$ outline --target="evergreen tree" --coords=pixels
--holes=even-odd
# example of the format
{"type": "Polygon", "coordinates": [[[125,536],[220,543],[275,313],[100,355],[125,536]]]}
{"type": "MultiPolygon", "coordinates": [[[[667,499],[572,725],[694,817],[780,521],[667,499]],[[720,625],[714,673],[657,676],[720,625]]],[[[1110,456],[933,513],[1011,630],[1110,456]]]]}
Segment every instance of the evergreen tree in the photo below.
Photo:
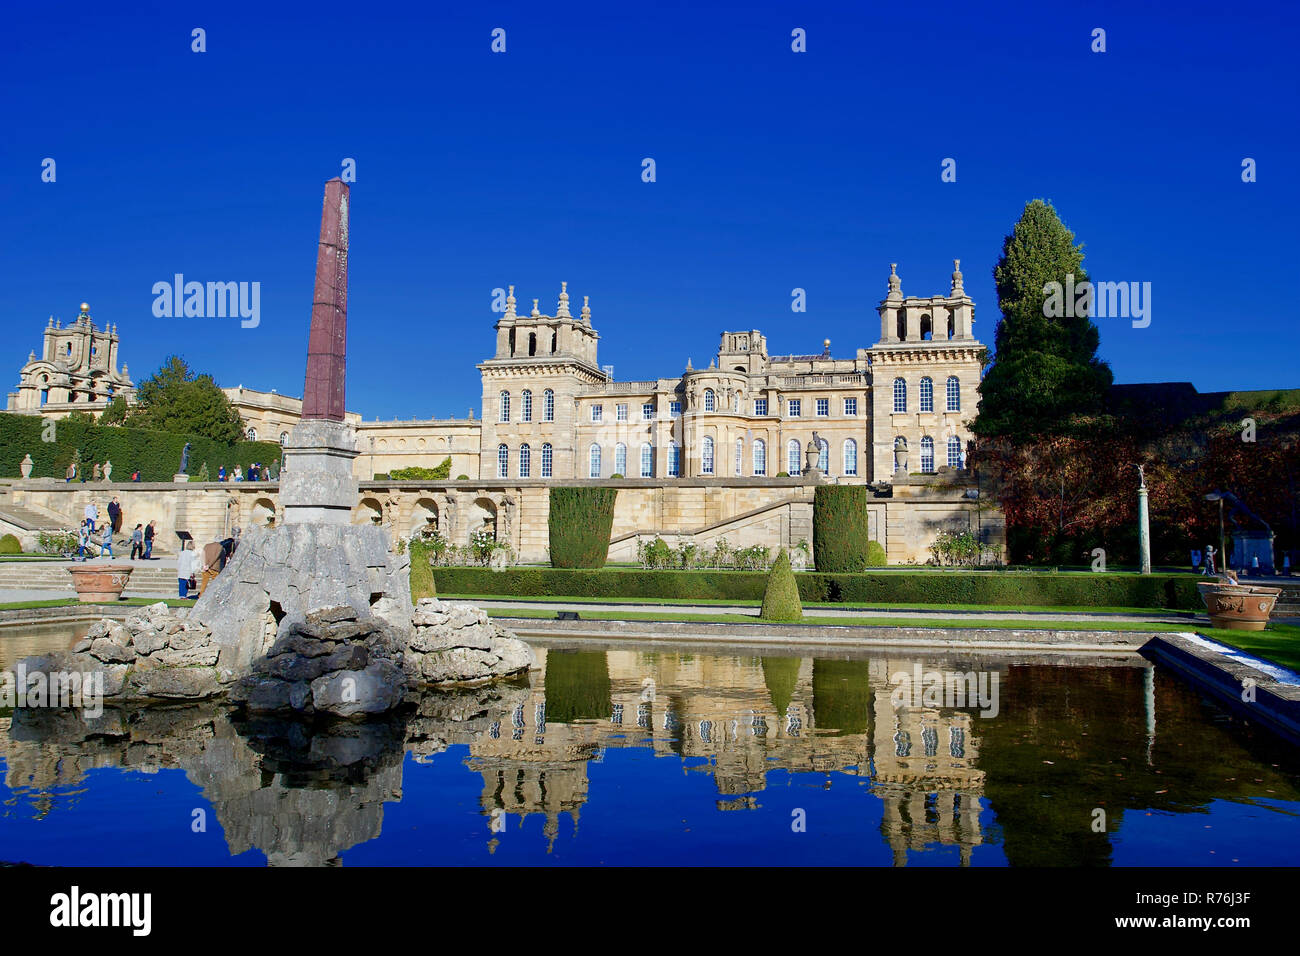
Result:
{"type": "Polygon", "coordinates": [[[123,395],[115,395],[107,404],[99,419],[99,425],[122,425],[126,420],[128,413],[128,405],[123,395]]]}
{"type": "Polygon", "coordinates": [[[179,356],[170,356],[154,375],[140,384],[137,391],[138,403],[130,417],[130,426],[176,433],[198,435],[226,444],[233,444],[244,439],[242,421],[229,400],[209,374],[195,374],[179,356]]]}
{"type": "Polygon", "coordinates": [[[1028,437],[1065,433],[1080,420],[1099,413],[1113,378],[1109,366],[1098,358],[1099,332],[1085,308],[1068,310],[1048,308],[1047,283],[1056,282],[1066,287],[1068,275],[1076,287],[1088,279],[1081,249],[1049,203],[1036,199],[1027,204],[1012,233],[1005,238],[1002,253],[994,271],[1001,318],[996,329],[994,362],[980,385],[980,409],[972,428],[979,437],[1028,437]]]}

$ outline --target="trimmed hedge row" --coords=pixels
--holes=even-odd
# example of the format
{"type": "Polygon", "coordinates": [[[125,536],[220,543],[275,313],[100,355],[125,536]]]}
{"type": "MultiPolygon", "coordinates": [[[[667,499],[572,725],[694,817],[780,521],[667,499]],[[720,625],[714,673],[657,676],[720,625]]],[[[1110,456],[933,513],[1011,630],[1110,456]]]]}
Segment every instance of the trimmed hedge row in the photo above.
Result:
{"type": "Polygon", "coordinates": [[[867,511],[867,488],[863,486],[822,485],[815,488],[813,518],[813,550],[816,566],[826,572],[857,572],[866,570],[877,557],[870,550],[867,511]]]}
{"type": "Polygon", "coordinates": [[[42,416],[0,413],[0,477],[15,478],[20,475],[20,464],[25,455],[30,454],[34,464],[32,476],[64,478],[75,451],[81,451],[81,468],[91,477],[95,462],[112,461],[115,481],[129,481],[132,470],[139,469],[142,481],[170,481],[176,472],[184,444],[190,442],[189,473],[195,476],[205,462],[214,481],[220,465],[225,465],[229,474],[237,464],[246,469],[253,461],[269,465],[281,458],[282,450],[276,442],[243,442],[227,445],[203,437],[116,426],[104,426],[73,420],[54,421],[55,442],[42,441],[47,422],[42,416]]]}
{"type": "MultiPolygon", "coordinates": [[[[842,573],[803,572],[795,575],[802,602],[1059,606],[1116,606],[1142,608],[1202,609],[1194,575],[1080,574],[1047,574],[977,571],[842,573]]],[[[768,575],[762,572],[716,571],[573,570],[553,568],[514,568],[498,573],[485,568],[439,567],[432,570],[439,594],[476,594],[521,597],[542,596],[703,600],[760,601],[764,596],[768,575]]]]}
{"type": "Polygon", "coordinates": [[[617,489],[597,486],[579,486],[575,487],[552,487],[549,496],[549,543],[551,562],[555,568],[597,569],[604,567],[609,549],[617,489]]]}

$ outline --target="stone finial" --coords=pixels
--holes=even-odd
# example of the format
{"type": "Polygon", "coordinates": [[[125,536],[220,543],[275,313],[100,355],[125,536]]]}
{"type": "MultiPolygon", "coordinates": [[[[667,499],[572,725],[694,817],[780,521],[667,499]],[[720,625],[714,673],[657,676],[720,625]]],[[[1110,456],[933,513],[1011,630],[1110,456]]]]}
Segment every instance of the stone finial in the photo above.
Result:
{"type": "Polygon", "coordinates": [[[960,268],[960,259],[954,259],[954,271],[952,274],[952,288],[951,292],[952,296],[957,296],[964,295],[963,278],[960,268]]]}
{"type": "Polygon", "coordinates": [[[711,358],[710,360],[709,369],[714,369],[715,367],[715,359],[711,358]]]}
{"type": "Polygon", "coordinates": [[[508,294],[506,300],[505,318],[516,318],[516,300],[514,294],[514,285],[508,285],[508,294]]]}
{"type": "Polygon", "coordinates": [[[50,314],[48,322],[47,327],[52,328],[54,327],[54,321],[55,323],[54,317],[50,314]]]}
{"type": "Polygon", "coordinates": [[[686,370],[689,371],[693,370],[693,364],[689,356],[686,365],[686,370]]]}
{"type": "Polygon", "coordinates": [[[29,352],[28,364],[34,362],[36,359],[34,349],[29,352]]]}
{"type": "Polygon", "coordinates": [[[888,299],[902,299],[901,286],[901,278],[896,274],[897,263],[890,263],[890,275],[888,281],[888,286],[889,290],[888,299]]]}
{"type": "Polygon", "coordinates": [[[824,347],[824,355],[829,357],[830,353],[830,349],[831,341],[829,338],[825,338],[823,343],[824,347]]]}
{"type": "Polygon", "coordinates": [[[532,307],[531,316],[535,317],[540,316],[539,308],[538,307],[539,299],[534,298],[532,307]]]}
{"type": "Polygon", "coordinates": [[[589,306],[589,296],[584,295],[584,304],[581,313],[581,322],[586,325],[591,325],[591,310],[589,306]]]}
{"type": "Polygon", "coordinates": [[[572,318],[571,314],[569,310],[569,297],[567,291],[567,282],[562,282],[562,289],[559,298],[556,317],[561,318],[572,318]]]}

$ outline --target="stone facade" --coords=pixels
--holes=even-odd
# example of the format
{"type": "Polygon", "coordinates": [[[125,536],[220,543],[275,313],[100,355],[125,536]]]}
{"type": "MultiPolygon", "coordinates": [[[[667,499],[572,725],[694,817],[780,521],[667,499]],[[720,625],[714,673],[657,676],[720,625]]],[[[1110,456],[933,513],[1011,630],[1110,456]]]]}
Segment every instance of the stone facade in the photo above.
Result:
{"type": "Polygon", "coordinates": [[[121,395],[129,402],[134,402],[135,390],[125,364],[119,373],[117,368],[119,339],[115,325],[106,325],[102,331],[95,327],[87,303],[82,303],[77,320],[65,327],[51,315],[44,333],[42,354],[39,358],[32,351],[21,370],[18,391],[9,393],[7,408],[9,412],[36,413],[55,418],[62,418],[74,411],[100,412],[115,395],[121,395]]]}

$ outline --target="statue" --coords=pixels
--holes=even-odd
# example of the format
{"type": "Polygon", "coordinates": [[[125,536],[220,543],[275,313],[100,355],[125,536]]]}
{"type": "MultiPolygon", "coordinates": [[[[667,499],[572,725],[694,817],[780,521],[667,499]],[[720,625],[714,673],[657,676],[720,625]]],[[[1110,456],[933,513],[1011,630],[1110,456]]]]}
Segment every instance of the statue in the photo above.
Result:
{"type": "Polygon", "coordinates": [[[105,482],[110,482],[111,480],[112,467],[111,460],[106,460],[103,465],[103,478],[105,482]]]}
{"type": "Polygon", "coordinates": [[[907,474],[907,445],[906,440],[902,435],[895,438],[894,449],[894,457],[895,473],[907,474]]]}
{"type": "Polygon", "coordinates": [[[812,441],[807,447],[805,455],[805,473],[815,472],[819,470],[819,463],[821,452],[821,444],[822,440],[817,432],[813,431],[812,441]]]}
{"type": "Polygon", "coordinates": [[[504,524],[503,532],[505,542],[510,542],[514,512],[516,505],[514,498],[510,496],[506,496],[502,501],[504,524]]]}
{"type": "Polygon", "coordinates": [[[1144,464],[1137,464],[1136,466],[1139,473],[1140,488],[1146,488],[1144,473],[1144,464]]]}
{"type": "Polygon", "coordinates": [[[180,465],[178,470],[178,474],[187,474],[187,470],[191,445],[191,443],[186,442],[182,450],[180,465]]]}

